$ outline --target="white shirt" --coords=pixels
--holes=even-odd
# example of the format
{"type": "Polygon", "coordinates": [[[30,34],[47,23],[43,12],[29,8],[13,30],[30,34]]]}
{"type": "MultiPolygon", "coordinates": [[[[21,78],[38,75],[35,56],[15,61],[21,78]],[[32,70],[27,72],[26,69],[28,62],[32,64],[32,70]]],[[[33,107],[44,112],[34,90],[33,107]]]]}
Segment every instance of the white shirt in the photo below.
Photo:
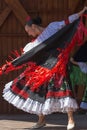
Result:
{"type": "MultiPolygon", "coordinates": [[[[44,42],[43,41],[47,40],[47,39],[53,35],[61,29],[66,25],[64,20],[62,21],[56,21],[49,24],[42,33],[38,36],[36,40],[32,42],[30,42],[25,46],[23,50],[24,52],[24,53],[30,50],[40,44],[44,42]]],[[[78,14],[74,14],[70,16],[69,16],[68,20],[69,18],[69,23],[71,23],[77,19],[79,18],[78,14]]]]}

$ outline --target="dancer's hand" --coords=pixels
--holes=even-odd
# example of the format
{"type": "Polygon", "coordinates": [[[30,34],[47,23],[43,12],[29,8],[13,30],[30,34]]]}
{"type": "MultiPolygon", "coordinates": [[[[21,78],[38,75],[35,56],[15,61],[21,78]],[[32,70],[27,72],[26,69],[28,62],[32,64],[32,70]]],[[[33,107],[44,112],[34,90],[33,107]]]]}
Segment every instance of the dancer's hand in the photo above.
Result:
{"type": "Polygon", "coordinates": [[[4,72],[5,72],[7,68],[7,64],[3,65],[0,69],[0,75],[4,74],[4,72]]]}
{"type": "Polygon", "coordinates": [[[70,59],[70,62],[73,62],[74,60],[74,58],[72,56],[70,59]]]}
{"type": "Polygon", "coordinates": [[[75,65],[78,65],[78,62],[73,59],[75,58],[71,57],[70,60],[71,63],[75,65]]]}
{"type": "Polygon", "coordinates": [[[79,12],[78,13],[79,17],[87,10],[87,6],[86,6],[79,12]]]}
{"type": "Polygon", "coordinates": [[[5,72],[8,66],[7,64],[6,64],[2,66],[2,71],[5,72]]]}
{"type": "Polygon", "coordinates": [[[87,6],[86,5],[83,9],[83,12],[87,10],[87,6]]]}

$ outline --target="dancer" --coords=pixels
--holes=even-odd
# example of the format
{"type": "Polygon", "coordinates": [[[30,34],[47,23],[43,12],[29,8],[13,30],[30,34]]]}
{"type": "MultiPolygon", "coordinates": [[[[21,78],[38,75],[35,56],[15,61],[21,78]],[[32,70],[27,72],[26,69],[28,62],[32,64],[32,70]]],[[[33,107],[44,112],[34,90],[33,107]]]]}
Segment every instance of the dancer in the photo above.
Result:
{"type": "MultiPolygon", "coordinates": [[[[41,25],[41,19],[39,18],[33,19],[29,18],[25,26],[25,29],[29,36],[38,37],[33,42],[29,43],[24,47],[23,52],[24,50],[24,55],[21,56],[21,58],[19,57],[15,60],[12,61],[11,64],[5,65],[1,68],[4,74],[7,70],[10,71],[9,67],[7,66],[11,66],[12,71],[15,67],[21,68],[18,66],[20,66],[25,63],[21,60],[24,59],[27,63],[27,57],[31,59],[29,60],[37,63],[37,65],[33,63],[29,62],[28,66],[24,72],[17,78],[13,81],[10,82],[5,85],[5,90],[4,88],[3,95],[4,99],[18,108],[23,110],[29,113],[37,114],[39,117],[39,119],[37,123],[33,128],[34,129],[42,127],[46,124],[45,119],[45,115],[50,114],[54,112],[66,112],[68,115],[68,122],[67,129],[69,130],[74,128],[75,127],[75,123],[73,117],[73,112],[78,109],[78,106],[76,101],[74,98],[71,85],[70,86],[68,75],[68,71],[66,77],[64,76],[66,71],[62,71],[64,73],[59,75],[56,73],[53,74],[49,72],[51,68],[53,73],[57,69],[52,69],[55,65],[56,67],[55,63],[59,61],[58,60],[57,57],[59,52],[57,51],[56,50],[54,54],[54,49],[57,48],[57,45],[50,44],[53,45],[50,47],[54,47],[52,51],[46,42],[50,40],[49,44],[55,39],[54,37],[56,33],[60,31],[67,24],[72,23],[76,20],[83,14],[86,9],[87,11],[87,7],[84,7],[80,12],[75,14],[71,15],[67,21],[53,22],[49,24],[45,29],[41,25]],[[37,87],[39,85],[35,84],[35,81],[35,80],[37,80],[32,77],[36,74],[38,74],[39,75],[35,77],[39,80],[39,84],[43,83],[41,86],[37,87]],[[43,54],[44,58],[40,59],[40,55],[41,57],[43,54]],[[32,56],[36,54],[37,58],[32,56]],[[46,62],[42,63],[44,59],[46,62]],[[44,48],[44,45],[46,49],[48,50],[43,49],[44,48]],[[39,50],[42,49],[42,51],[36,51],[39,50]],[[44,74],[45,72],[46,70],[46,75],[44,74]],[[40,75],[42,77],[38,78],[40,75]],[[44,71],[44,67],[46,68],[44,71]],[[48,53],[45,52],[48,51],[48,53]],[[48,83],[47,81],[48,78],[48,83]]],[[[62,63],[60,69],[61,70],[61,67],[65,67],[65,65],[61,60],[63,58],[60,58],[61,63],[62,63]]],[[[65,47],[65,41],[64,43],[63,47],[64,45],[65,47]]]]}
{"type": "Polygon", "coordinates": [[[82,109],[86,109],[87,111],[87,53],[86,55],[87,51],[87,40],[76,53],[73,58],[72,56],[70,60],[73,64],[73,66],[71,74],[71,79],[73,87],[76,85],[80,86],[79,85],[82,87],[83,86],[85,86],[85,87],[82,99],[80,106],[82,109]]]}

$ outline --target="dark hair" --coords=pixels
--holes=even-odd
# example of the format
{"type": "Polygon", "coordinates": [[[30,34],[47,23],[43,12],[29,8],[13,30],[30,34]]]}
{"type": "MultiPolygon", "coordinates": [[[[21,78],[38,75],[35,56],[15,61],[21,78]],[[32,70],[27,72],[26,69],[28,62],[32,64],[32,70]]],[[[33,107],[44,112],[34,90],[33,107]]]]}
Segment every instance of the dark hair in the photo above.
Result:
{"type": "Polygon", "coordinates": [[[28,20],[26,23],[26,25],[31,26],[32,24],[41,25],[42,21],[40,17],[38,15],[36,18],[28,20]]]}

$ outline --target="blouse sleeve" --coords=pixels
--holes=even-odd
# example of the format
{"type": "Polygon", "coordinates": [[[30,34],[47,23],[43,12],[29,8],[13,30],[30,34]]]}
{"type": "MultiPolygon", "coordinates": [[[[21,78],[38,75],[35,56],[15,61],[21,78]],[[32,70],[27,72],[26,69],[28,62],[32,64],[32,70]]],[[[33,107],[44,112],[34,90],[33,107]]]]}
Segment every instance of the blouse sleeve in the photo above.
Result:
{"type": "Polygon", "coordinates": [[[62,29],[65,25],[73,22],[80,17],[78,15],[76,12],[76,14],[70,15],[67,20],[57,21],[50,23],[49,26],[51,29],[54,29],[58,31],[58,30],[62,29]]]}
{"type": "Polygon", "coordinates": [[[68,18],[70,24],[71,23],[75,21],[75,20],[79,18],[78,14],[77,13],[72,15],[71,14],[68,18]]]}
{"type": "Polygon", "coordinates": [[[78,64],[80,68],[83,73],[87,74],[87,63],[82,62],[78,62],[78,64]]]}
{"type": "Polygon", "coordinates": [[[30,42],[28,43],[27,43],[23,49],[23,53],[24,53],[32,49],[34,45],[32,44],[34,43],[30,42]]]}
{"type": "Polygon", "coordinates": [[[31,50],[33,48],[39,45],[41,43],[36,39],[35,41],[27,43],[23,49],[23,53],[27,53],[26,52],[31,50]]]}

